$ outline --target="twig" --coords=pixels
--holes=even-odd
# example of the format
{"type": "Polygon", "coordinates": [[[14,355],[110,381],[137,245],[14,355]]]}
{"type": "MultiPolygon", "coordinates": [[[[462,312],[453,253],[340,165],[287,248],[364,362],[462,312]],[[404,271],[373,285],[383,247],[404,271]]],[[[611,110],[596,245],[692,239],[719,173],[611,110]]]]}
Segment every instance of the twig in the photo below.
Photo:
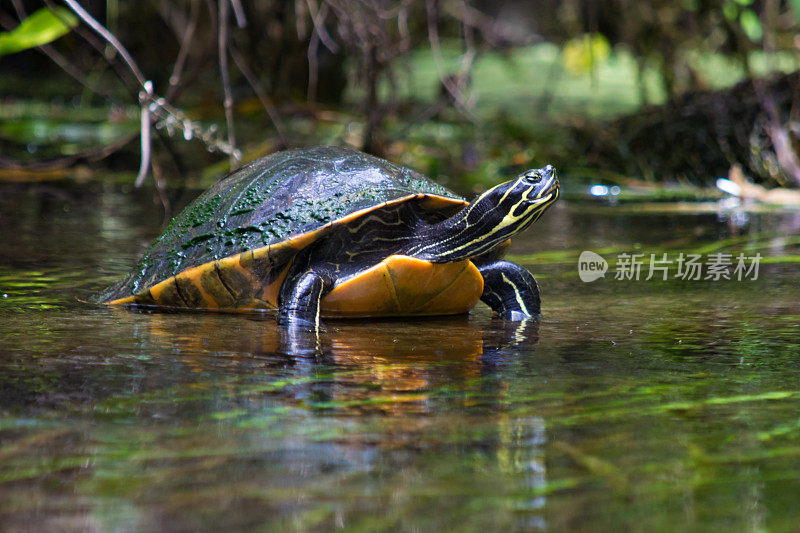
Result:
{"type": "Polygon", "coordinates": [[[190,119],[186,113],[179,109],[170,105],[165,98],[160,98],[152,95],[147,97],[151,115],[151,122],[155,123],[156,130],[166,130],[167,135],[172,136],[178,130],[182,131],[184,140],[188,141],[196,138],[201,140],[211,152],[218,151],[226,155],[231,155],[237,159],[241,158],[241,152],[226,141],[220,138],[215,124],[205,128],[190,119]]]}
{"type": "Polygon", "coordinates": [[[318,78],[318,53],[320,41],[331,53],[337,53],[339,49],[328,33],[324,25],[324,21],[327,15],[329,5],[323,4],[319,10],[313,0],[305,0],[309,10],[309,15],[312,21],[313,28],[307,51],[307,55],[309,71],[309,78],[307,96],[309,103],[313,103],[316,97],[318,78]]]}
{"type": "Polygon", "coordinates": [[[243,8],[240,0],[230,0],[231,4],[233,8],[236,21],[239,28],[246,28],[247,22],[243,8]]]}
{"type": "MultiPolygon", "coordinates": [[[[497,30],[498,25],[497,20],[492,17],[465,3],[460,6],[460,14],[450,12],[449,14],[460,20],[465,25],[478,30],[485,41],[492,46],[498,46],[502,44],[502,39],[497,30]]],[[[451,11],[446,5],[445,11],[451,11]]]]}
{"type": "Polygon", "coordinates": [[[378,101],[377,87],[378,83],[379,65],[377,58],[377,47],[371,42],[366,53],[367,55],[366,62],[368,91],[367,100],[367,122],[364,135],[362,150],[378,156],[382,155],[383,149],[382,143],[379,137],[381,125],[383,118],[383,111],[378,101]]]}
{"type": "Polygon", "coordinates": [[[163,209],[163,214],[161,228],[165,228],[171,219],[171,204],[167,192],[167,184],[165,179],[163,170],[156,160],[153,160],[152,169],[156,192],[163,209]]]}
{"type": "Polygon", "coordinates": [[[776,103],[771,94],[763,87],[762,80],[756,80],[756,86],[762,108],[766,111],[768,122],[766,125],[766,131],[773,145],[778,162],[780,166],[784,171],[793,181],[795,186],[800,186],[800,161],[793,147],[792,141],[787,131],[782,125],[776,103]]]}
{"type": "Polygon", "coordinates": [[[315,26],[314,28],[309,41],[307,52],[308,70],[308,77],[307,100],[309,104],[315,103],[317,89],[318,77],[318,62],[317,58],[320,40],[320,36],[315,26]]]}
{"type": "MultiPolygon", "coordinates": [[[[74,0],[63,0],[67,5],[88,25],[119,53],[145,92],[139,95],[140,102],[145,99],[152,100],[153,90],[152,82],[147,80],[130,54],[118,39],[108,30],[88,13],[84,10],[82,6],[74,0]]],[[[144,180],[150,167],[151,147],[150,129],[151,125],[150,119],[151,105],[142,103],[141,108],[141,126],[140,130],[141,148],[140,166],[135,183],[135,187],[140,187],[144,180]]]]}
{"type": "MultiPolygon", "coordinates": [[[[74,28],[114,69],[126,89],[133,90],[128,76],[133,75],[140,86],[138,98],[141,109],[140,131],[141,153],[140,165],[135,184],[141,186],[152,163],[152,142],[151,127],[155,124],[157,134],[173,156],[168,137],[160,130],[164,128],[169,136],[177,129],[182,130],[184,139],[189,140],[196,137],[204,143],[210,151],[219,151],[238,160],[242,155],[232,144],[219,138],[215,125],[205,128],[194,122],[181,110],[170,105],[167,99],[157,97],[152,83],[146,79],[128,51],[113,34],[90,15],[74,0],[63,0],[78,17],[103,39],[98,39],[94,33],[85,30],[80,26],[74,28]],[[108,45],[122,57],[127,71],[120,61],[108,55],[108,45]]],[[[131,135],[98,149],[93,149],[55,160],[24,163],[0,157],[0,167],[33,169],[67,167],[81,160],[97,160],[106,157],[132,140],[136,135],[131,135]]],[[[178,58],[173,68],[169,95],[173,97],[180,87],[181,76],[196,27],[198,12],[197,6],[198,0],[193,0],[190,18],[185,29],[178,58]]],[[[107,94],[88,84],[81,72],[71,72],[57,60],[59,55],[50,57],[88,89],[96,93],[107,94]]],[[[212,26],[217,26],[212,0],[207,0],[207,4],[212,6],[212,26]]],[[[20,0],[13,0],[17,14],[23,13],[20,0]]],[[[53,0],[43,0],[46,6],[55,7],[53,0]]],[[[0,20],[3,25],[8,20],[0,20]]],[[[131,91],[134,97],[138,93],[131,91]]]]}
{"type": "MultiPolygon", "coordinates": [[[[459,84],[459,89],[462,95],[466,92],[469,81],[469,75],[473,62],[477,55],[475,47],[474,38],[473,27],[466,22],[467,18],[466,14],[468,7],[466,1],[462,0],[461,4],[462,10],[462,18],[461,18],[463,33],[464,53],[461,60],[461,73],[458,80],[459,84]]],[[[474,92],[466,103],[470,109],[474,107],[476,99],[474,92]]]]}
{"type": "Polygon", "coordinates": [[[428,35],[434,61],[442,85],[452,97],[456,107],[460,109],[472,120],[478,119],[469,108],[472,102],[469,100],[465,100],[462,89],[468,74],[468,70],[471,66],[472,60],[475,54],[469,51],[462,56],[462,68],[460,73],[455,77],[445,76],[441,50],[436,22],[437,17],[435,5],[433,0],[426,0],[427,20],[428,35]],[[454,83],[454,77],[457,81],[454,83]]]}
{"type": "Polygon", "coordinates": [[[0,168],[16,170],[43,171],[66,168],[76,164],[78,161],[87,161],[92,162],[101,160],[115,152],[138,136],[138,133],[132,133],[110,144],[98,148],[94,148],[67,156],[54,159],[29,161],[18,161],[0,156],[0,168]]]}
{"type": "MultiPolygon", "coordinates": [[[[128,77],[133,75],[131,70],[114,57],[108,56],[108,45],[106,41],[98,38],[93,31],[87,30],[81,24],[72,29],[77,34],[93,48],[112,68],[121,82],[124,89],[129,93],[132,98],[136,99],[138,91],[141,89],[141,85],[135,80],[131,81],[128,77]]],[[[44,4],[49,7],[55,9],[58,5],[52,0],[44,0],[44,4]]],[[[60,19],[62,16],[58,11],[53,11],[60,19]]]]}
{"type": "Polygon", "coordinates": [[[178,89],[185,64],[189,54],[194,35],[197,25],[199,10],[199,0],[192,0],[190,8],[189,18],[182,38],[179,52],[169,79],[169,87],[167,91],[167,99],[172,101],[176,94],[178,89]]]}
{"type": "MultiPolygon", "coordinates": [[[[186,88],[189,85],[196,80],[201,73],[206,67],[206,62],[212,53],[216,55],[217,44],[214,40],[204,39],[192,42],[193,46],[188,47],[187,62],[190,56],[195,58],[192,67],[186,72],[182,72],[180,79],[173,89],[167,92],[167,99],[171,102],[175,102],[186,88]]],[[[217,7],[213,0],[205,0],[205,4],[209,18],[209,26],[203,29],[204,35],[217,35],[217,7]]],[[[176,33],[182,42],[191,21],[189,21],[176,33]]]]}
{"type": "Polygon", "coordinates": [[[284,147],[289,147],[289,142],[284,130],[279,112],[266,93],[263,87],[249,67],[239,51],[235,46],[231,46],[229,51],[235,64],[257,96],[270,119],[275,127],[279,137],[281,145],[284,147]]]}
{"type": "MultiPolygon", "coordinates": [[[[227,130],[228,142],[231,147],[236,147],[235,137],[233,107],[233,98],[228,67],[228,26],[229,4],[227,0],[219,0],[218,33],[218,47],[219,63],[224,95],[224,106],[227,130]]],[[[233,150],[230,154],[230,165],[232,171],[238,162],[233,150]]]]}
{"type": "MultiPolygon", "coordinates": [[[[764,86],[763,80],[757,78],[754,82],[762,109],[766,112],[768,119],[765,129],[772,143],[779,164],[789,178],[793,180],[795,186],[800,186],[800,163],[787,129],[783,126],[775,99],[764,86]]],[[[763,38],[763,49],[770,64],[775,56],[774,28],[776,24],[775,20],[777,16],[777,2],[770,0],[765,3],[765,17],[767,21],[763,38]]]]}
{"type": "MultiPolygon", "coordinates": [[[[218,150],[234,159],[238,159],[242,156],[233,143],[225,142],[217,138],[216,126],[212,126],[206,129],[191,121],[184,112],[170,105],[166,99],[156,97],[151,81],[145,80],[142,84],[142,91],[138,94],[142,112],[141,129],[140,134],[142,141],[142,159],[140,163],[140,171],[137,177],[137,185],[144,179],[142,169],[148,169],[151,155],[151,142],[150,127],[155,120],[157,129],[165,128],[170,135],[175,128],[182,129],[185,140],[190,140],[195,137],[201,139],[210,150],[218,150]]],[[[120,54],[123,58],[127,57],[126,63],[138,80],[144,77],[129,54],[113,35],[110,42],[106,36],[109,32],[93,18],[86,14],[94,23],[89,25],[111,44],[120,54]],[[99,32],[98,27],[103,30],[99,32]]],[[[72,0],[63,0],[68,3],[78,5],[72,0]]],[[[99,47],[94,42],[93,46],[102,53],[99,47]]],[[[88,38],[88,42],[92,43],[93,39],[88,38]]],[[[165,142],[167,137],[161,137],[165,142]]],[[[224,1],[220,3],[228,5],[224,1]]]]}
{"type": "MultiPolygon", "coordinates": [[[[37,47],[38,50],[45,55],[67,74],[83,86],[95,93],[100,94],[109,100],[113,100],[111,93],[104,90],[88,81],[79,68],[74,65],[50,44],[45,44],[37,47]]],[[[20,20],[28,16],[19,0],[12,0],[13,5],[20,20]]],[[[6,30],[12,30],[10,17],[4,17],[0,19],[0,27],[6,30]]]]}
{"type": "Polygon", "coordinates": [[[152,104],[148,100],[152,100],[153,92],[153,87],[152,82],[146,81],[144,85],[144,91],[140,93],[141,115],[141,124],[140,135],[141,153],[140,166],[135,183],[135,187],[141,187],[150,167],[151,147],[151,138],[150,134],[151,122],[151,118],[150,109],[152,104]]]}
{"type": "Polygon", "coordinates": [[[83,8],[79,3],[74,0],[63,0],[80,18],[111,45],[121,56],[136,78],[143,89],[147,80],[127,50],[117,38],[86,11],[83,8]]]}
{"type": "Polygon", "coordinates": [[[319,39],[331,53],[338,53],[339,49],[338,45],[333,40],[324,25],[324,21],[327,14],[328,5],[324,4],[319,10],[313,0],[307,0],[306,2],[309,9],[309,13],[315,30],[318,35],[319,39]]]}

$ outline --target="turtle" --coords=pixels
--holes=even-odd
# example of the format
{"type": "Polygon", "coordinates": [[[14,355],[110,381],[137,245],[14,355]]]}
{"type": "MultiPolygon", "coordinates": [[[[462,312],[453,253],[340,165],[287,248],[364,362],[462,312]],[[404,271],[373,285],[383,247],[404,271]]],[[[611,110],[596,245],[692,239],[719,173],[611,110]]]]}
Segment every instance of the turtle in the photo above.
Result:
{"type": "Polygon", "coordinates": [[[352,149],[324,146],[277,152],[244,165],[213,185],[176,216],[129,274],[97,296],[97,303],[127,307],[274,313],[281,324],[319,325],[320,317],[373,317],[441,315],[467,313],[481,299],[499,316],[513,321],[540,315],[540,295],[535,277],[526,269],[503,258],[510,237],[533,224],[558,197],[559,183],[552,165],[524,172],[514,179],[488,189],[470,202],[413,170],[352,149]]]}

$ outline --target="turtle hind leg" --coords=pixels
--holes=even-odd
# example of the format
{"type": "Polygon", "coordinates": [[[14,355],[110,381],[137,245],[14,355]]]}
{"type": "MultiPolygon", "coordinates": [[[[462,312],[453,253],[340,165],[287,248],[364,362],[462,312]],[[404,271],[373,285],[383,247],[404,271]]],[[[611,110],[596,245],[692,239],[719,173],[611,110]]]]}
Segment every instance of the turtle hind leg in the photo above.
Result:
{"type": "Polygon", "coordinates": [[[480,299],[502,318],[517,321],[540,316],[540,297],[538,285],[533,275],[526,269],[514,263],[503,260],[499,260],[476,265],[484,280],[484,288],[480,299]]]}
{"type": "Polygon", "coordinates": [[[331,289],[333,282],[324,273],[311,270],[295,276],[284,283],[280,297],[278,321],[282,326],[303,327],[315,328],[319,326],[319,319],[320,303],[323,295],[331,289]]]}

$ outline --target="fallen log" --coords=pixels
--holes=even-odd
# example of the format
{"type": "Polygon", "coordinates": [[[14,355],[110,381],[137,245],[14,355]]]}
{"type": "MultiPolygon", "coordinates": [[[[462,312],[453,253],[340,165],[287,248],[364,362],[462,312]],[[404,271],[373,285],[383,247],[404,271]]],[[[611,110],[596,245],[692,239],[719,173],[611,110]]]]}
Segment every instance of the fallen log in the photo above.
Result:
{"type": "Polygon", "coordinates": [[[732,166],[738,164],[752,180],[769,186],[800,187],[800,166],[797,156],[800,139],[800,72],[759,79],[749,79],[727,89],[686,93],[663,105],[647,107],[592,130],[588,155],[590,164],[653,181],[680,181],[703,185],[713,185],[715,179],[727,175],[732,166]]]}

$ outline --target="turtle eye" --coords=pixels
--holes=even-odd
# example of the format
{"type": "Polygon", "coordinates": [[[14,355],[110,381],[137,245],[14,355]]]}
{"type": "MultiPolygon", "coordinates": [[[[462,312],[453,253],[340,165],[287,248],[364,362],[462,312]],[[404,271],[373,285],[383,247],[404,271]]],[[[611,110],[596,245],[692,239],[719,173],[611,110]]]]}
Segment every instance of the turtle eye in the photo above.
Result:
{"type": "Polygon", "coordinates": [[[530,170],[526,172],[523,176],[524,181],[530,184],[535,185],[540,183],[544,179],[549,179],[554,175],[555,170],[550,164],[540,169],[530,170]]]}
{"type": "Polygon", "coordinates": [[[523,179],[526,182],[534,185],[540,182],[542,178],[540,170],[530,170],[524,174],[523,179]]]}

